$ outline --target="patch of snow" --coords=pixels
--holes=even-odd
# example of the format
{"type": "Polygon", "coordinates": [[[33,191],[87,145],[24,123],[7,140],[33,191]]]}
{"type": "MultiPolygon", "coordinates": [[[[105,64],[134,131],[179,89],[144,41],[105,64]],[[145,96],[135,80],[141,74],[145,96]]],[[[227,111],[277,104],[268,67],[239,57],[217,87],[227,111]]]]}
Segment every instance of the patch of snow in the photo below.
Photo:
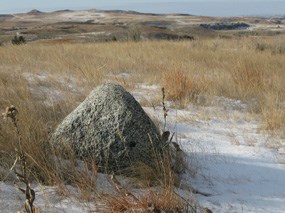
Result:
{"type": "Polygon", "coordinates": [[[24,78],[28,81],[30,91],[32,95],[33,95],[40,100],[46,105],[52,107],[53,103],[58,102],[62,100],[65,100],[68,95],[66,94],[69,93],[82,93],[83,89],[78,86],[78,80],[71,76],[58,76],[50,75],[48,72],[43,71],[36,73],[32,73],[26,72],[22,74],[24,78]],[[64,85],[64,87],[61,86],[64,85]]]}
{"type": "MultiPolygon", "coordinates": [[[[200,191],[211,194],[211,196],[195,195],[201,205],[209,208],[215,212],[225,213],[238,212],[274,212],[279,213],[284,212],[285,206],[285,164],[280,163],[280,158],[284,157],[281,150],[279,153],[274,149],[267,148],[266,144],[279,140],[283,140],[279,143],[285,144],[285,140],[279,139],[269,135],[259,133],[259,121],[254,117],[248,117],[248,113],[246,113],[247,104],[241,102],[237,100],[226,99],[221,97],[217,99],[219,104],[214,106],[201,107],[190,105],[185,110],[169,109],[167,120],[167,129],[177,134],[176,140],[189,158],[189,169],[194,168],[196,176],[193,179],[190,174],[184,174],[183,181],[200,191]]],[[[159,118],[163,122],[163,112],[161,107],[157,107],[155,112],[151,107],[145,107],[147,113],[159,118]]]]}
{"type": "Polygon", "coordinates": [[[129,79],[130,77],[130,73],[126,72],[120,72],[120,73],[108,75],[111,77],[116,78],[129,79]]]}
{"type": "Polygon", "coordinates": [[[105,31],[102,31],[98,32],[92,32],[84,33],[84,35],[97,35],[106,34],[106,32],[105,31]]]}
{"type": "MultiPolygon", "coordinates": [[[[34,189],[36,194],[36,198],[34,204],[35,207],[40,209],[40,212],[47,213],[61,213],[65,212],[72,213],[85,212],[96,211],[95,203],[81,202],[77,199],[71,196],[67,198],[62,197],[57,191],[56,187],[50,187],[38,185],[32,189],[34,189]]],[[[0,199],[1,213],[9,213],[18,211],[23,210],[23,203],[25,199],[24,194],[17,190],[14,186],[1,182],[0,183],[0,199]]],[[[71,187],[66,187],[70,190],[75,190],[71,187]]]]}
{"type": "Polygon", "coordinates": [[[153,91],[157,91],[157,90],[161,89],[161,87],[157,85],[142,84],[138,84],[137,86],[136,84],[136,89],[141,90],[153,91]]]}
{"type": "Polygon", "coordinates": [[[40,72],[35,74],[31,73],[25,72],[22,74],[25,79],[28,80],[29,83],[32,83],[37,80],[43,81],[47,79],[48,77],[48,73],[44,71],[42,71],[40,72]]]}
{"type": "Polygon", "coordinates": [[[63,13],[57,16],[63,21],[70,21],[81,22],[85,22],[91,20],[95,20],[97,19],[106,17],[107,15],[106,13],[93,11],[72,11],[74,12],[67,13],[63,13]]]}
{"type": "Polygon", "coordinates": [[[142,84],[136,84],[134,90],[131,92],[133,96],[134,96],[136,100],[140,102],[143,98],[150,101],[151,98],[156,98],[154,97],[158,94],[160,95],[161,93],[160,88],[161,90],[160,86],[156,85],[142,84]],[[150,94],[152,95],[149,95],[150,94]]]}

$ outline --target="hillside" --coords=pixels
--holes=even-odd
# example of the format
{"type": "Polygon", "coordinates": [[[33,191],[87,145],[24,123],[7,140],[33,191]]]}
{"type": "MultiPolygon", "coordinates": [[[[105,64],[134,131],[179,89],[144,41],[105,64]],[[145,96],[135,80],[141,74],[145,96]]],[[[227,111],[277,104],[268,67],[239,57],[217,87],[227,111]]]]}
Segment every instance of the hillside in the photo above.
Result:
{"type": "Polygon", "coordinates": [[[209,38],[213,38],[218,36],[233,37],[243,35],[252,35],[261,34],[266,35],[283,34],[285,29],[285,20],[281,18],[240,17],[226,18],[219,18],[195,16],[184,14],[156,14],[140,13],[132,11],[118,11],[114,10],[108,11],[92,10],[78,11],[64,10],[46,13],[37,10],[33,10],[27,13],[2,16],[0,26],[0,38],[6,41],[13,35],[19,33],[25,36],[29,42],[34,42],[38,40],[51,40],[81,42],[98,42],[114,40],[123,40],[132,39],[132,34],[137,33],[144,40],[177,40],[209,38]],[[219,26],[219,32],[215,31],[215,28],[206,26],[219,26]],[[233,28],[229,26],[240,26],[245,26],[233,28]],[[229,28],[233,32],[228,32],[229,28]]]}
{"type": "MultiPolygon", "coordinates": [[[[20,212],[26,197],[15,187],[14,182],[17,178],[14,172],[27,169],[28,177],[36,196],[34,204],[42,212],[156,212],[161,211],[201,213],[218,212],[225,213],[248,212],[264,213],[271,212],[282,213],[285,208],[285,116],[285,21],[284,17],[267,18],[263,17],[206,17],[183,14],[152,14],[118,10],[102,11],[93,9],[81,11],[63,10],[51,12],[31,11],[27,13],[0,16],[0,111],[2,115],[0,122],[0,213],[20,212]],[[175,163],[172,155],[155,154],[156,169],[144,164],[136,164],[115,174],[107,172],[99,173],[98,164],[94,159],[82,161],[71,148],[66,153],[56,149],[50,142],[53,133],[57,127],[88,95],[94,88],[109,81],[121,85],[137,100],[156,126],[162,139],[166,130],[171,138],[164,140],[167,154],[172,153],[178,156],[179,164],[175,163]],[[175,165],[182,166],[181,172],[175,172],[175,165]],[[24,166],[18,164],[24,160],[24,166]]],[[[91,126],[90,122],[86,122],[86,129],[91,126]]]]}

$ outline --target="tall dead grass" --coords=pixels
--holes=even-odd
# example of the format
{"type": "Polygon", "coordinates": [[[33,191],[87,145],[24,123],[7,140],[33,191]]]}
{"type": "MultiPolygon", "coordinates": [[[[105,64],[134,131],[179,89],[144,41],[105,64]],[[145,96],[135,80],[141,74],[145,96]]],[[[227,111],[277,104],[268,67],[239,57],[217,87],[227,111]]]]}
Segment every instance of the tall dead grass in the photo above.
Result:
{"type": "Polygon", "coordinates": [[[162,81],[161,83],[166,90],[167,92],[167,99],[176,102],[181,106],[184,107],[190,102],[197,102],[198,96],[202,94],[205,94],[207,90],[210,86],[212,82],[211,80],[206,77],[202,74],[198,76],[190,75],[192,74],[186,73],[182,69],[176,68],[178,67],[173,67],[173,70],[166,69],[163,74],[162,77],[162,81]]]}
{"type": "MultiPolygon", "coordinates": [[[[285,37],[269,37],[256,40],[252,38],[200,40],[201,41],[173,42],[160,41],[152,42],[120,42],[92,44],[31,44],[19,46],[8,46],[0,47],[0,65],[1,69],[0,76],[0,107],[4,108],[10,104],[14,104],[28,112],[33,111],[32,115],[27,116],[26,120],[36,120],[44,125],[39,127],[45,129],[47,123],[56,123],[62,118],[88,94],[90,90],[103,81],[110,79],[110,75],[114,75],[123,72],[127,72],[138,82],[159,84],[165,87],[168,92],[168,98],[182,102],[195,101],[195,97],[202,95],[215,95],[241,99],[256,100],[258,111],[268,112],[263,114],[269,115],[277,105],[283,111],[285,83],[285,67],[284,54],[274,54],[270,51],[260,51],[255,48],[256,41],[273,45],[285,37]],[[44,101],[51,97],[53,103],[45,107],[44,101]],[[271,96],[276,97],[278,104],[272,105],[271,96]],[[35,92],[42,90],[47,90],[44,96],[35,92]],[[54,98],[53,93],[62,93],[59,98],[54,98]]],[[[269,126],[278,128],[283,125],[281,123],[269,126]]],[[[268,116],[264,116],[264,123],[268,121],[268,116]]]]}
{"type": "MultiPolygon", "coordinates": [[[[66,115],[97,85],[102,82],[110,79],[110,75],[114,75],[124,72],[129,73],[136,82],[159,84],[165,87],[168,93],[167,98],[180,102],[185,106],[190,100],[195,102],[198,95],[214,95],[240,99],[254,100],[256,112],[261,112],[265,126],[269,126],[273,129],[283,128],[284,122],[280,113],[284,108],[285,75],[284,71],[285,67],[284,54],[274,54],[270,51],[260,51],[256,49],[256,42],[268,43],[277,46],[284,37],[276,37],[257,38],[219,39],[178,42],[157,41],[153,42],[117,42],[90,44],[31,44],[19,46],[0,46],[0,107],[4,108],[11,104],[17,105],[23,113],[23,120],[26,126],[31,122],[31,128],[37,136],[46,134],[47,129],[52,128],[66,115]],[[272,122],[273,112],[278,112],[280,118],[272,122]],[[272,99],[277,100],[272,104],[272,99]],[[48,100],[49,106],[45,105],[48,100]]],[[[3,136],[6,142],[1,142],[0,146],[9,144],[9,137],[3,136]]],[[[130,89],[133,82],[128,82],[130,89]]],[[[32,140],[32,135],[26,135],[32,140]]]]}
{"type": "Polygon", "coordinates": [[[29,181],[36,181],[46,184],[59,184],[58,193],[65,196],[70,195],[66,188],[66,184],[71,185],[76,187],[78,191],[77,198],[90,201],[100,199],[106,206],[102,208],[102,212],[118,212],[147,211],[151,208],[151,212],[165,210],[183,212],[183,209],[192,207],[192,204],[183,201],[175,192],[174,187],[175,175],[171,166],[171,159],[167,148],[160,154],[156,153],[157,157],[154,161],[156,165],[155,168],[144,165],[134,165],[126,171],[121,171],[122,175],[128,173],[128,178],[137,178],[136,184],[145,181],[140,187],[149,187],[155,183],[156,186],[161,186],[161,191],[154,191],[150,190],[140,196],[136,196],[122,188],[120,183],[115,179],[113,188],[119,193],[117,195],[107,192],[101,192],[97,191],[97,177],[98,175],[96,162],[83,162],[76,159],[75,153],[71,150],[63,155],[62,153],[58,153],[49,142],[49,131],[40,131],[38,136],[36,132],[38,125],[44,125],[35,121],[31,115],[29,123],[26,119],[27,117],[21,116],[17,116],[17,132],[8,136],[9,132],[13,133],[13,129],[11,128],[12,122],[4,125],[3,133],[2,138],[8,140],[13,143],[10,144],[4,143],[8,141],[1,141],[2,148],[1,152],[11,154],[6,156],[11,159],[2,159],[6,164],[0,164],[1,168],[6,165],[6,172],[8,173],[16,154],[15,147],[17,147],[17,139],[21,138],[21,149],[25,157],[25,171],[27,171],[29,181]]]}
{"type": "MultiPolygon", "coordinates": [[[[53,151],[48,142],[50,134],[58,123],[98,84],[111,79],[119,73],[128,73],[138,83],[159,84],[167,89],[166,97],[185,106],[190,102],[196,102],[199,96],[222,96],[245,100],[254,103],[254,112],[259,113],[263,121],[264,129],[285,136],[285,65],[284,54],[274,54],[270,51],[261,51],[256,49],[253,38],[242,38],[230,40],[221,39],[181,42],[130,42],[95,44],[31,44],[19,46],[0,46],[0,110],[14,103],[19,110],[19,125],[21,129],[25,151],[29,157],[29,163],[31,171],[38,180],[45,183],[69,183],[73,181],[82,191],[90,191],[87,197],[90,198],[93,192],[91,188],[96,188],[95,184],[86,171],[60,172],[58,164],[50,159],[50,155],[53,151]]],[[[0,133],[1,167],[8,169],[14,159],[15,135],[10,131],[11,125],[0,120],[0,133]]],[[[164,176],[155,176],[153,171],[145,167],[140,169],[141,173],[134,171],[135,175],[146,179],[146,184],[150,184],[149,179],[161,179],[164,185],[170,186],[175,178],[169,171],[167,165],[162,161],[158,161],[158,166],[164,176]]],[[[162,194],[153,194],[153,203],[166,209],[172,198],[168,195],[164,198],[162,194]]],[[[261,42],[274,44],[274,36],[271,40],[265,39],[261,42]]],[[[71,154],[70,159],[74,162],[76,161],[71,154]]],[[[131,86],[132,82],[128,82],[130,88],[135,88],[131,86]]],[[[121,197],[123,202],[128,202],[121,197]]],[[[75,164],[70,168],[76,168],[75,164]]],[[[1,177],[6,177],[2,173],[1,177]]],[[[117,203],[117,199],[112,199],[117,203]]],[[[148,200],[143,205],[147,205],[148,200]]]]}

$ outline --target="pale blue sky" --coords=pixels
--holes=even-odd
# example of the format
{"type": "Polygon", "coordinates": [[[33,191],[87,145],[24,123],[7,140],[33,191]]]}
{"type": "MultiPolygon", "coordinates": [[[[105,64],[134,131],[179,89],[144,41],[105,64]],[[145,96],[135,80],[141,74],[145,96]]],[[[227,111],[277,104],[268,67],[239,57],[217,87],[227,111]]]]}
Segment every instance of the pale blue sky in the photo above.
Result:
{"type": "Polygon", "coordinates": [[[243,15],[285,15],[285,0],[176,0],[178,1],[170,0],[97,0],[82,0],[78,1],[64,0],[56,0],[52,1],[42,0],[1,0],[0,5],[0,13],[9,13],[26,12],[32,9],[36,9],[44,11],[51,11],[63,9],[71,9],[75,10],[82,9],[110,9],[133,10],[141,12],[166,13],[187,13],[197,15],[222,16],[243,15]]]}

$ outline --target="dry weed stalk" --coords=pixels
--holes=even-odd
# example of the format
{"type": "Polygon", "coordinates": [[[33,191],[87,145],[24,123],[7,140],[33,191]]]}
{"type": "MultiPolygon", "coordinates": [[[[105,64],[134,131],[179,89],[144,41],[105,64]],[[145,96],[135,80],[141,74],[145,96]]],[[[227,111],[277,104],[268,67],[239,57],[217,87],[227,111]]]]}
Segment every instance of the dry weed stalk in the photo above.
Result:
{"type": "MultiPolygon", "coordinates": [[[[116,178],[114,175],[108,176],[109,181],[117,193],[116,195],[107,195],[105,201],[110,208],[109,210],[116,212],[165,212],[184,212],[188,209],[192,209],[194,213],[195,211],[192,205],[185,201],[182,197],[175,193],[175,183],[177,180],[178,174],[183,170],[179,169],[182,165],[183,158],[182,151],[177,143],[171,141],[173,140],[174,133],[171,135],[169,131],[166,130],[168,111],[165,102],[165,89],[162,87],[162,102],[164,122],[163,131],[161,136],[162,148],[162,153],[158,152],[153,145],[155,168],[150,168],[145,165],[136,165],[128,171],[135,177],[153,178],[152,182],[158,182],[161,187],[158,191],[150,189],[145,192],[143,196],[136,196],[122,185],[116,178]],[[143,174],[140,173],[147,173],[151,171],[151,175],[143,174]],[[170,149],[172,145],[175,149],[170,149]]],[[[151,137],[150,142],[152,143],[151,137]]]]}
{"type": "Polygon", "coordinates": [[[152,213],[157,212],[175,212],[179,213],[186,212],[196,212],[192,205],[187,202],[183,199],[177,194],[175,192],[173,186],[170,185],[163,189],[158,191],[149,190],[142,196],[136,196],[128,190],[118,181],[114,175],[110,175],[108,179],[115,189],[118,195],[110,195],[106,198],[105,202],[108,204],[109,210],[116,212],[148,212],[152,213]]]}
{"type": "Polygon", "coordinates": [[[168,111],[166,108],[165,103],[165,90],[163,86],[162,91],[162,103],[163,109],[164,121],[163,132],[165,132],[166,126],[167,121],[168,111]]]}
{"type": "Polygon", "coordinates": [[[80,196],[81,199],[88,200],[88,201],[93,199],[94,197],[94,192],[96,191],[97,187],[96,182],[98,175],[98,169],[95,161],[91,162],[85,162],[85,169],[81,171],[74,171],[75,176],[74,179],[76,185],[80,190],[82,192],[80,196]]]}
{"type": "Polygon", "coordinates": [[[31,188],[31,184],[28,180],[27,167],[27,162],[26,155],[23,149],[22,144],[22,139],[21,135],[17,121],[17,117],[18,111],[16,107],[12,105],[11,106],[6,108],[5,112],[1,114],[4,120],[10,118],[15,128],[18,140],[18,147],[15,148],[16,158],[13,165],[10,170],[14,172],[18,180],[26,185],[25,189],[19,187],[18,183],[14,182],[15,187],[23,193],[25,194],[26,199],[24,203],[24,207],[27,213],[37,213],[40,211],[36,208],[35,208],[33,204],[35,199],[35,191],[31,188]],[[16,167],[18,162],[19,162],[21,169],[21,173],[17,172],[16,167]]]}
{"type": "Polygon", "coordinates": [[[165,130],[166,128],[168,112],[170,110],[166,109],[165,100],[165,90],[166,89],[162,88],[162,101],[164,120],[164,125],[163,132],[161,136],[161,138],[163,145],[164,157],[169,158],[171,159],[169,160],[173,162],[170,163],[171,167],[171,170],[179,174],[180,173],[182,173],[185,169],[186,165],[185,167],[184,157],[185,158],[183,150],[182,150],[177,142],[172,142],[175,132],[173,132],[170,138],[170,132],[165,130]],[[174,148],[172,151],[171,148],[171,144],[174,148]]]}
{"type": "Polygon", "coordinates": [[[106,201],[108,208],[109,206],[109,210],[117,212],[124,212],[128,210],[138,209],[141,208],[141,204],[139,199],[135,196],[128,190],[122,186],[122,185],[117,179],[114,175],[109,175],[111,176],[107,176],[108,180],[110,183],[114,188],[117,193],[117,195],[112,195],[104,196],[105,198],[105,203],[106,201]]]}

